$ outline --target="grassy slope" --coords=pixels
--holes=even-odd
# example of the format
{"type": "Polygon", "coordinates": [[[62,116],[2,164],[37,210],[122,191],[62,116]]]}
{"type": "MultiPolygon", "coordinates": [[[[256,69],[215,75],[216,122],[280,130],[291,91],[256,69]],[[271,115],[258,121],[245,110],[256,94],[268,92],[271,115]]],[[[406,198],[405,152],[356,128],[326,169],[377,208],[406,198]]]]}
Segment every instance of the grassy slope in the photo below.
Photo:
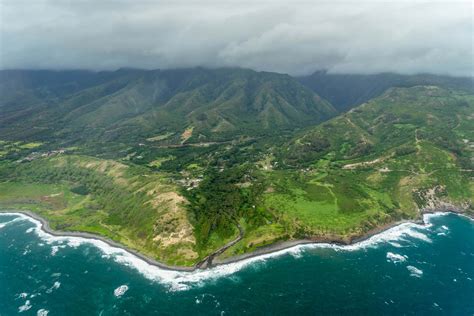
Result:
{"type": "Polygon", "coordinates": [[[349,240],[383,224],[399,220],[419,217],[418,209],[427,206],[422,197],[427,190],[438,187],[436,199],[458,206],[472,205],[474,196],[473,183],[474,97],[461,92],[455,92],[434,87],[414,87],[406,89],[392,89],[380,97],[350,112],[320,125],[296,138],[281,151],[273,163],[278,169],[262,171],[270,185],[261,198],[261,206],[273,213],[277,223],[259,227],[255,232],[250,232],[243,241],[227,251],[226,256],[244,252],[280,239],[309,237],[313,238],[349,240]]]}
{"type": "Polygon", "coordinates": [[[194,262],[198,255],[194,250],[195,242],[192,226],[189,221],[185,198],[178,194],[176,186],[170,182],[166,174],[158,173],[151,174],[141,168],[125,165],[114,161],[98,159],[84,156],[58,156],[50,158],[41,158],[29,163],[12,164],[2,164],[0,169],[3,181],[0,185],[0,208],[10,208],[29,209],[37,212],[49,220],[53,229],[90,232],[103,235],[169,264],[188,265],[194,262]]]}

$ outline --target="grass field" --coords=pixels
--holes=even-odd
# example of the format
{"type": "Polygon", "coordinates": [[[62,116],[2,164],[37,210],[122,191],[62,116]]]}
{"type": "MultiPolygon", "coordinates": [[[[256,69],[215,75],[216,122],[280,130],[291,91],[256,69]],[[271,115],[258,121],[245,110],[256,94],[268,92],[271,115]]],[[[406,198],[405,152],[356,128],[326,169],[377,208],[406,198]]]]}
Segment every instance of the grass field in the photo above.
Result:
{"type": "Polygon", "coordinates": [[[175,192],[175,186],[168,181],[166,175],[156,173],[152,174],[142,174],[143,170],[111,161],[82,156],[62,156],[52,158],[40,159],[15,166],[13,170],[3,170],[14,181],[0,182],[0,207],[10,209],[26,209],[34,211],[48,219],[53,229],[96,233],[108,237],[169,264],[189,265],[198,257],[193,248],[195,243],[193,233],[193,229],[187,217],[187,212],[185,208],[186,200],[175,192]],[[180,233],[175,236],[176,230],[180,233]]]}

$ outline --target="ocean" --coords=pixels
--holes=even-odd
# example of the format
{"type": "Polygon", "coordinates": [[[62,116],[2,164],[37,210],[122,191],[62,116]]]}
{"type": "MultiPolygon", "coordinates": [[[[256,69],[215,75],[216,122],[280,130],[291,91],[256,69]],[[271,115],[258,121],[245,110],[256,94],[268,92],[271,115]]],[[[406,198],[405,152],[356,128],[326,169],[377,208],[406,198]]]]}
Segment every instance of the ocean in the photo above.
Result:
{"type": "Polygon", "coordinates": [[[459,215],[444,214],[425,215],[426,225],[403,224],[351,246],[319,245],[298,246],[271,254],[207,270],[192,272],[166,271],[150,265],[126,252],[101,242],[72,237],[54,237],[42,231],[38,222],[23,215],[0,214],[0,315],[256,315],[290,315],[341,314],[364,315],[378,314],[437,315],[474,315],[474,221],[459,215]]]}

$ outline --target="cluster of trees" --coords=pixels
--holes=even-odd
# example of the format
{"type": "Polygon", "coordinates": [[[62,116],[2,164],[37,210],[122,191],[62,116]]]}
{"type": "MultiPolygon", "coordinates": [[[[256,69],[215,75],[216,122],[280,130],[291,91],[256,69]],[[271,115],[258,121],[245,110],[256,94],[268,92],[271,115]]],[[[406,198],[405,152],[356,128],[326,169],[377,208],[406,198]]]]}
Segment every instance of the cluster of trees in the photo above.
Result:
{"type": "Polygon", "coordinates": [[[411,154],[416,152],[416,148],[414,146],[408,145],[404,145],[406,146],[402,146],[396,149],[394,153],[395,153],[395,156],[400,157],[398,156],[403,156],[411,154]]]}
{"type": "Polygon", "coordinates": [[[283,156],[282,161],[289,166],[298,166],[307,164],[311,163],[321,158],[328,152],[331,147],[331,143],[329,142],[328,138],[318,132],[314,132],[302,138],[299,143],[292,144],[286,151],[282,151],[279,153],[283,156]]]}
{"type": "Polygon", "coordinates": [[[205,247],[214,232],[222,239],[230,238],[235,232],[238,226],[238,222],[241,218],[245,218],[247,222],[254,222],[262,219],[256,207],[258,197],[263,192],[264,186],[261,180],[253,169],[246,165],[240,165],[225,170],[211,169],[206,173],[205,178],[198,188],[188,193],[188,198],[191,202],[191,208],[196,220],[196,235],[198,243],[198,247],[205,247]]]}

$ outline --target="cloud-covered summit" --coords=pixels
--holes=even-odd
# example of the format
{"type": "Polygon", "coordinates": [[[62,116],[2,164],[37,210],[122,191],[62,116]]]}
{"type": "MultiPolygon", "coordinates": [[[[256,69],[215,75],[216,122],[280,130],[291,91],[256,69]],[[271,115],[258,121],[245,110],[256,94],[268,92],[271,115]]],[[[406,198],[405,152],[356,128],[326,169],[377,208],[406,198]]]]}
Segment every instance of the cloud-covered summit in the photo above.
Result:
{"type": "Polygon", "coordinates": [[[367,73],[386,72],[411,73],[425,72],[456,75],[473,75],[473,13],[471,1],[380,1],[376,0],[368,1],[293,1],[273,0],[242,1],[230,0],[198,1],[106,0],[102,1],[86,0],[69,1],[63,0],[0,0],[0,50],[0,68],[61,69],[114,69],[122,67],[153,68],[172,68],[202,66],[210,67],[235,66],[300,75],[323,69],[338,73],[367,73]]]}

